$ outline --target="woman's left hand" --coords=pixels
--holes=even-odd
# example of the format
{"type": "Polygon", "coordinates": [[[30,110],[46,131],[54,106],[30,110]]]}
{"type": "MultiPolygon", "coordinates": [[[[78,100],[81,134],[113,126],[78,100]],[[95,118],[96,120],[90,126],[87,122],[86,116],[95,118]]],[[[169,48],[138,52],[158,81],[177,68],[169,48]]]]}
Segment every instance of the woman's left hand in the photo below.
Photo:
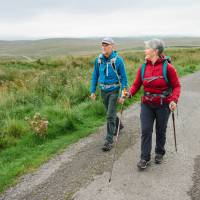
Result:
{"type": "Polygon", "coordinates": [[[169,105],[169,107],[172,112],[176,109],[177,105],[174,101],[171,101],[169,105]]]}

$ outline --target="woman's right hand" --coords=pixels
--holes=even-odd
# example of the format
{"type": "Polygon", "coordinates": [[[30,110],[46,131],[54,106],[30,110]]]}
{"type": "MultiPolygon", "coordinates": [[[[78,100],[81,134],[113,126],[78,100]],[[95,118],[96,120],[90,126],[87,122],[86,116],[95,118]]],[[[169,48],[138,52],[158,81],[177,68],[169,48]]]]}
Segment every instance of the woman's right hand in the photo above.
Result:
{"type": "Polygon", "coordinates": [[[131,98],[132,96],[130,92],[128,91],[127,90],[125,98],[126,97],[127,98],[131,98]]]}
{"type": "Polygon", "coordinates": [[[177,106],[177,104],[173,101],[171,101],[169,105],[169,107],[172,112],[175,111],[175,110],[177,106]]]}

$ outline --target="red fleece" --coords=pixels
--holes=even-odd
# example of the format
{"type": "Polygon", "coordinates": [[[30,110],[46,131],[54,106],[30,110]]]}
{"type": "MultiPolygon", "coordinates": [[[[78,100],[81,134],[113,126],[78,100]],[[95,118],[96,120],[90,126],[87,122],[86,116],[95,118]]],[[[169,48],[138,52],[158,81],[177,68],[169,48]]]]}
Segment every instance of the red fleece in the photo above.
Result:
{"type": "MultiPolygon", "coordinates": [[[[145,80],[142,81],[141,76],[141,66],[140,66],[136,75],[136,77],[129,91],[132,96],[140,89],[141,85],[143,85],[145,93],[146,92],[151,92],[149,93],[159,94],[168,89],[169,89],[169,86],[163,78],[157,79],[153,81],[149,82],[145,80]]],[[[172,94],[162,100],[165,103],[169,103],[174,100],[177,104],[180,94],[180,87],[181,89],[180,81],[177,74],[176,69],[169,63],[167,67],[167,76],[169,81],[172,88],[172,94]]],[[[144,75],[144,78],[146,78],[154,76],[162,76],[163,74],[162,69],[165,58],[160,58],[155,62],[154,66],[150,60],[147,60],[147,63],[144,75]]],[[[147,103],[160,104],[160,97],[154,97],[152,101],[147,100],[143,95],[142,100],[142,102],[147,103]]]]}

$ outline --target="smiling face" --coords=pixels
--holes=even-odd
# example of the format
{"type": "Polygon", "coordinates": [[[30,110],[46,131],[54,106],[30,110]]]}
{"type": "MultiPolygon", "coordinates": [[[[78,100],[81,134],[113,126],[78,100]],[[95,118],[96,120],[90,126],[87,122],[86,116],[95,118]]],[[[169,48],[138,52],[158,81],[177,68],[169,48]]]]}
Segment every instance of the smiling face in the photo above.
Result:
{"type": "Polygon", "coordinates": [[[102,43],[102,54],[106,57],[110,57],[108,56],[112,53],[113,49],[113,45],[104,43],[102,43]]]}
{"type": "Polygon", "coordinates": [[[158,56],[158,50],[156,49],[154,49],[146,47],[144,51],[145,55],[145,59],[150,59],[151,60],[156,57],[158,56]]]}

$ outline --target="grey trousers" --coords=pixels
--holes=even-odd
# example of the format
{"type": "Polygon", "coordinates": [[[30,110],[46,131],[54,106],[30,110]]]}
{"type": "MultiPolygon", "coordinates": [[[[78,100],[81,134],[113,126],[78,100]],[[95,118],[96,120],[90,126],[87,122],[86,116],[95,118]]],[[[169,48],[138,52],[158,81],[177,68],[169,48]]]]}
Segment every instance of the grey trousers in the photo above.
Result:
{"type": "Polygon", "coordinates": [[[119,90],[108,92],[104,92],[106,91],[101,90],[101,95],[104,105],[106,109],[107,117],[107,131],[106,140],[111,143],[113,143],[113,137],[115,133],[116,129],[116,123],[117,117],[116,112],[117,102],[119,95],[119,90]]]}

